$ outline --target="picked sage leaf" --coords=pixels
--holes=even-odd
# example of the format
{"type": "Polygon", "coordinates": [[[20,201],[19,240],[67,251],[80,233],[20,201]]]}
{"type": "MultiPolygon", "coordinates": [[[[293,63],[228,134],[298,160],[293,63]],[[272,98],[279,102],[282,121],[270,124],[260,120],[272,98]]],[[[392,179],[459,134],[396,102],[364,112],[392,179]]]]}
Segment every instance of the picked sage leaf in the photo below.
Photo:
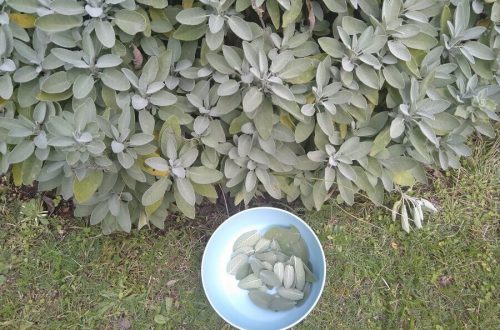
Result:
{"type": "Polygon", "coordinates": [[[288,228],[279,226],[275,226],[267,230],[265,234],[264,233],[264,238],[268,239],[275,240],[281,245],[281,241],[288,240],[286,241],[294,242],[300,239],[300,234],[297,230],[293,230],[291,229],[296,227],[288,228]]]}
{"type": "Polygon", "coordinates": [[[273,299],[273,296],[267,293],[263,292],[259,290],[253,290],[249,292],[249,297],[252,302],[259,307],[265,309],[269,309],[270,304],[273,299]]]}
{"type": "Polygon", "coordinates": [[[285,267],[283,263],[282,262],[278,262],[274,264],[273,270],[275,274],[276,274],[282,284],[283,281],[284,275],[284,269],[285,267]]]}
{"type": "Polygon", "coordinates": [[[300,290],[297,289],[280,287],[277,292],[282,297],[286,299],[293,300],[300,300],[304,297],[304,293],[300,290]]]}
{"type": "Polygon", "coordinates": [[[227,266],[227,272],[232,275],[236,274],[240,268],[246,264],[248,259],[248,256],[244,254],[238,254],[231,259],[227,266]]]}
{"type": "Polygon", "coordinates": [[[286,262],[289,258],[290,257],[285,254],[279,251],[280,252],[276,252],[276,257],[278,262],[286,262]]]}
{"type": "Polygon", "coordinates": [[[293,226],[289,227],[274,226],[262,235],[256,230],[249,231],[239,236],[233,245],[233,251],[230,261],[227,266],[227,271],[235,276],[238,281],[238,288],[250,291],[249,296],[252,302],[262,308],[278,311],[288,310],[299,304],[303,304],[306,296],[305,291],[310,292],[312,282],[317,281],[316,277],[308,266],[308,249],[297,228],[293,226]],[[277,289],[273,295],[268,292],[273,289],[277,289]],[[300,257],[305,255],[306,261],[300,257]]]}
{"type": "Polygon", "coordinates": [[[258,275],[259,273],[260,275],[260,271],[265,268],[263,264],[260,260],[253,258],[251,258],[249,262],[251,268],[253,272],[254,273],[258,275]]]}
{"type": "Polygon", "coordinates": [[[308,254],[308,249],[297,228],[293,226],[289,228],[278,226],[276,226],[271,228],[264,234],[264,238],[272,240],[276,240],[277,244],[280,246],[280,250],[285,254],[290,256],[295,255],[301,258],[306,263],[309,259],[308,254]]]}
{"type": "Polygon", "coordinates": [[[234,251],[232,255],[233,256],[234,256],[241,253],[242,254],[248,255],[248,256],[255,253],[255,251],[252,247],[248,246],[243,246],[235,250],[234,251]]]}
{"type": "Polygon", "coordinates": [[[274,264],[277,260],[277,256],[275,252],[265,252],[263,253],[256,253],[255,256],[258,259],[262,261],[266,261],[272,264],[274,264]]]}
{"type": "Polygon", "coordinates": [[[273,270],[273,265],[270,263],[266,261],[263,261],[262,263],[265,269],[269,270],[273,270]]]}
{"type": "Polygon", "coordinates": [[[306,301],[310,294],[312,285],[311,284],[310,282],[306,282],[305,286],[304,287],[303,294],[303,298],[299,301],[297,302],[297,306],[300,306],[306,301]]]}
{"type": "Polygon", "coordinates": [[[265,284],[270,286],[273,287],[277,287],[281,285],[281,282],[278,277],[273,271],[269,270],[265,269],[267,270],[262,270],[259,275],[259,276],[265,284]]]}
{"type": "Polygon", "coordinates": [[[291,288],[294,282],[295,274],[295,273],[294,269],[292,265],[286,265],[284,269],[283,286],[286,288],[291,288]]]}
{"type": "Polygon", "coordinates": [[[281,249],[279,243],[275,240],[274,239],[271,241],[270,248],[271,250],[276,251],[280,251],[281,249]]]}
{"type": "Polygon", "coordinates": [[[267,286],[263,284],[260,288],[256,289],[258,290],[265,293],[268,293],[268,289],[269,290],[267,286]]]}
{"type": "Polygon", "coordinates": [[[261,287],[263,283],[261,279],[255,274],[251,273],[253,274],[250,274],[244,278],[237,284],[239,288],[248,290],[249,289],[257,289],[261,287]]]}
{"type": "Polygon", "coordinates": [[[306,264],[304,264],[305,278],[306,282],[310,282],[312,283],[317,281],[317,278],[311,270],[306,264]]]}
{"type": "Polygon", "coordinates": [[[292,263],[293,263],[294,268],[295,272],[295,285],[297,289],[302,290],[303,290],[305,283],[305,276],[304,265],[301,259],[295,256],[294,255],[292,263]]]}
{"type": "Polygon", "coordinates": [[[246,263],[240,267],[237,271],[235,275],[235,278],[238,280],[240,280],[248,276],[250,272],[250,267],[248,263],[246,263]]]}
{"type": "Polygon", "coordinates": [[[255,248],[255,252],[257,253],[266,251],[270,246],[271,242],[271,241],[265,238],[262,238],[256,243],[255,248]]]}
{"type": "Polygon", "coordinates": [[[287,299],[280,297],[274,297],[270,303],[269,306],[270,309],[276,311],[284,311],[289,310],[295,306],[296,302],[292,300],[287,299]]]}
{"type": "Polygon", "coordinates": [[[236,240],[233,246],[233,251],[234,251],[239,248],[244,246],[248,246],[252,247],[258,242],[261,237],[260,233],[256,230],[252,230],[243,234],[239,237],[236,240]]]}

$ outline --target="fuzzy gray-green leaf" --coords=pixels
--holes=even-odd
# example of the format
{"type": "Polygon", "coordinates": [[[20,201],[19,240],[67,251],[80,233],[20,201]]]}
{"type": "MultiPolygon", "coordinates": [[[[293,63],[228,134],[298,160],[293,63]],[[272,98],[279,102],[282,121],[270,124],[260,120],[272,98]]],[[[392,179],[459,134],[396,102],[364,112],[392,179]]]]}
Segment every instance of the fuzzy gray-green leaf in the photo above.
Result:
{"type": "Polygon", "coordinates": [[[53,74],[46,79],[42,82],[41,87],[42,91],[52,94],[61,93],[67,90],[71,87],[71,82],[68,80],[67,73],[63,71],[61,71],[53,74]]]}
{"type": "Polygon", "coordinates": [[[312,286],[310,282],[306,282],[303,292],[303,298],[299,301],[297,302],[297,306],[301,306],[306,301],[309,296],[311,292],[312,286]]]}
{"type": "Polygon", "coordinates": [[[246,264],[248,260],[248,256],[244,254],[239,254],[233,257],[232,257],[227,266],[227,272],[232,275],[235,275],[241,267],[242,267],[246,264]]]}
{"type": "Polygon", "coordinates": [[[24,141],[14,147],[14,148],[9,154],[7,160],[10,164],[14,164],[19,163],[24,161],[29,157],[31,156],[35,148],[34,143],[30,141],[24,141]]]}
{"type": "Polygon", "coordinates": [[[258,242],[261,237],[260,233],[256,230],[252,230],[241,235],[237,238],[233,246],[233,251],[234,251],[239,248],[244,246],[248,246],[252,247],[258,242]]]}
{"type": "Polygon", "coordinates": [[[104,46],[108,48],[112,48],[115,44],[116,39],[115,38],[115,32],[110,22],[104,20],[102,21],[100,20],[96,22],[95,30],[96,34],[96,35],[99,40],[103,45],[104,46]]]}
{"type": "Polygon", "coordinates": [[[60,14],[50,14],[38,18],[35,23],[36,26],[42,30],[49,33],[53,33],[66,31],[73,28],[78,27],[82,25],[82,16],[68,16],[60,14]]]}
{"type": "Polygon", "coordinates": [[[263,100],[263,93],[256,87],[251,87],[247,92],[243,98],[243,110],[246,112],[251,112],[258,108],[262,102],[263,100]]]}
{"type": "Polygon", "coordinates": [[[147,22],[145,17],[140,13],[136,11],[126,10],[128,9],[122,9],[115,14],[115,23],[121,30],[130,35],[134,35],[138,33],[146,30],[147,26],[147,22]]]}
{"type": "Polygon", "coordinates": [[[262,261],[265,261],[270,263],[273,264],[277,261],[277,256],[275,252],[270,251],[268,252],[256,253],[255,256],[258,259],[262,261]]]}
{"type": "Polygon", "coordinates": [[[191,8],[185,9],[178,13],[176,17],[177,21],[182,24],[191,25],[196,25],[204,23],[206,21],[207,17],[206,11],[199,7],[193,7],[195,8],[191,8]]]}
{"type": "Polygon", "coordinates": [[[295,274],[295,285],[298,290],[303,290],[305,283],[305,276],[304,265],[302,261],[299,257],[293,256],[291,261],[294,268],[295,274]]]}
{"type": "Polygon", "coordinates": [[[262,238],[256,243],[255,248],[255,252],[258,253],[262,252],[266,250],[270,247],[271,241],[267,239],[263,238],[262,238]]]}
{"type": "Polygon", "coordinates": [[[296,301],[291,300],[280,297],[274,297],[269,306],[270,309],[276,311],[284,311],[292,309],[296,305],[296,301]]]}
{"type": "Polygon", "coordinates": [[[259,276],[263,283],[272,287],[277,287],[281,285],[281,282],[276,274],[271,270],[265,269],[267,270],[261,270],[259,274],[259,276]]]}
{"type": "Polygon", "coordinates": [[[295,271],[292,265],[286,265],[284,269],[283,284],[284,287],[287,288],[291,288],[294,282],[295,278],[295,271]]]}
{"type": "Polygon", "coordinates": [[[281,283],[283,283],[284,275],[284,271],[285,267],[283,262],[276,262],[273,267],[273,270],[274,272],[277,276],[281,283]]]}
{"type": "Polygon", "coordinates": [[[243,246],[237,249],[233,252],[232,256],[234,256],[241,253],[241,254],[245,254],[249,256],[254,254],[255,252],[255,251],[252,247],[248,246],[243,246]]]}
{"type": "Polygon", "coordinates": [[[247,41],[253,40],[253,36],[252,31],[248,23],[241,18],[237,16],[230,16],[228,20],[228,24],[231,30],[241,39],[247,41]]]}
{"type": "Polygon", "coordinates": [[[248,276],[250,273],[250,267],[248,263],[246,263],[238,269],[235,275],[236,280],[241,280],[248,276]]]}
{"type": "Polygon", "coordinates": [[[163,199],[164,195],[170,184],[169,183],[166,178],[162,178],[151,185],[145,192],[142,197],[142,203],[144,206],[148,206],[153,204],[162,199],[163,199]]]}
{"type": "Polygon", "coordinates": [[[295,300],[300,300],[304,297],[304,293],[300,290],[292,288],[288,288],[280,287],[277,292],[282,297],[286,299],[292,300],[297,301],[295,300]]]}
{"type": "Polygon", "coordinates": [[[305,278],[306,282],[310,282],[312,283],[317,281],[317,278],[315,274],[309,268],[306,264],[304,264],[305,278]]]}
{"type": "Polygon", "coordinates": [[[252,289],[257,289],[262,286],[262,280],[256,274],[252,273],[244,278],[240,281],[239,280],[238,286],[239,288],[247,290],[252,289]]]}
{"type": "Polygon", "coordinates": [[[253,272],[258,275],[259,273],[260,275],[260,271],[265,268],[264,264],[260,260],[253,258],[252,257],[249,261],[250,266],[253,272]]]}
{"type": "Polygon", "coordinates": [[[270,304],[273,299],[273,296],[267,293],[257,290],[253,290],[248,293],[250,299],[253,303],[259,307],[264,309],[268,309],[270,304]]]}

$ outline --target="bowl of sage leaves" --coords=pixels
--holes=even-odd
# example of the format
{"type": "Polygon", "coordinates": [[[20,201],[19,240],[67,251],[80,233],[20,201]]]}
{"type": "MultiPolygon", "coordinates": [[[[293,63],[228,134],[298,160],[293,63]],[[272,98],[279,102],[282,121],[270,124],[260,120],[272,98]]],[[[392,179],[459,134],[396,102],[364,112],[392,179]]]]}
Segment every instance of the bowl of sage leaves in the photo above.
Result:
{"type": "Polygon", "coordinates": [[[312,229],[299,217],[282,209],[267,207],[257,207],[240,212],[232,216],[222,223],[213,234],[208,242],[203,255],[201,271],[203,287],[208,300],[216,312],[228,323],[236,328],[249,330],[256,329],[264,330],[287,329],[301,322],[312,310],[317,303],[324,288],[326,273],[326,264],[323,250],[320,242],[312,229]]]}

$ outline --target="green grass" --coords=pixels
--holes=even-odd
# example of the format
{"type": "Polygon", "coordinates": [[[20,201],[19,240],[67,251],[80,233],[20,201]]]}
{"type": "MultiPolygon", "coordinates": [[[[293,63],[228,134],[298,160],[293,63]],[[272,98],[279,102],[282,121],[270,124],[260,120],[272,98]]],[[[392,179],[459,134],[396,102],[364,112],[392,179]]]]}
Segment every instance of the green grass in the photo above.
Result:
{"type": "MultiPolygon", "coordinates": [[[[320,213],[295,209],[316,231],[324,247],[328,263],[328,277],[324,293],[317,307],[297,329],[388,328],[423,329],[474,328],[491,329],[500,327],[499,238],[499,161],[498,143],[479,143],[474,157],[465,161],[462,169],[433,176],[431,184],[419,188],[418,195],[431,199],[440,206],[440,213],[427,219],[423,230],[405,234],[398,224],[391,221],[389,211],[362,203],[352,207],[326,206],[320,213]]],[[[4,187],[0,188],[0,274],[0,328],[75,329],[137,329],[158,328],[211,329],[229,328],[213,311],[203,294],[199,271],[203,249],[211,233],[226,216],[222,213],[192,221],[171,218],[167,231],[142,231],[127,235],[102,236],[97,228],[87,228],[82,220],[48,217],[48,224],[37,223],[32,216],[20,215],[21,207],[32,208],[32,202],[21,202],[4,187]]]]}

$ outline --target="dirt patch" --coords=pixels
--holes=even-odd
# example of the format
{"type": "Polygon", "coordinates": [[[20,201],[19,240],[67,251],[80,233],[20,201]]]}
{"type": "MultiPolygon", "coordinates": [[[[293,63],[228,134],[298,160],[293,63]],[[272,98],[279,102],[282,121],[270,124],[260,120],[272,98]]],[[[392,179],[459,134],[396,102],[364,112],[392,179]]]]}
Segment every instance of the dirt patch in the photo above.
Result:
{"type": "Polygon", "coordinates": [[[5,176],[0,176],[0,188],[4,188],[7,191],[6,195],[10,201],[15,199],[23,201],[30,200],[37,196],[37,188],[36,184],[29,186],[16,186],[5,176]]]}
{"type": "MultiPolygon", "coordinates": [[[[178,213],[170,212],[165,221],[165,230],[186,229],[196,231],[200,233],[199,238],[201,242],[206,243],[214,230],[229,217],[245,209],[254,207],[265,206],[271,206],[296,212],[302,208],[300,201],[289,203],[283,200],[276,200],[265,194],[255,197],[248,206],[241,204],[235,206],[234,199],[228,193],[217,187],[219,196],[215,203],[205,201],[196,207],[196,219],[188,219],[178,213]]],[[[43,192],[38,192],[36,183],[30,186],[15,186],[8,177],[4,176],[0,178],[0,189],[3,188],[8,199],[13,200],[27,201],[36,198],[40,198],[43,202],[43,206],[50,216],[55,216],[60,219],[61,231],[66,234],[74,224],[74,205],[72,200],[65,201],[57,195],[55,191],[43,192]]],[[[164,231],[152,227],[152,232],[156,235],[164,235],[164,231]]]]}

